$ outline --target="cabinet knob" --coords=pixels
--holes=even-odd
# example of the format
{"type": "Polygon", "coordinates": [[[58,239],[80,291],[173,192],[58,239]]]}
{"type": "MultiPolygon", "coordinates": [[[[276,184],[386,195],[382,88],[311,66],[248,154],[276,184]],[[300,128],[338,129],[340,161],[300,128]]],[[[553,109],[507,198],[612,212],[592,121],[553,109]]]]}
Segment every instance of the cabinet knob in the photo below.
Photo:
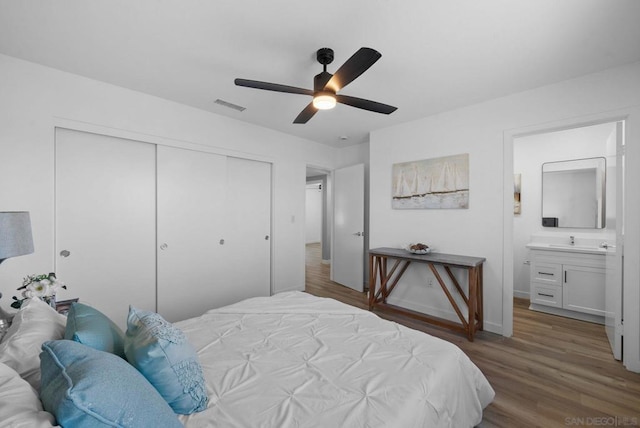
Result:
{"type": "Polygon", "coordinates": [[[265,238],[263,239],[268,240],[270,239],[269,235],[265,235],[265,238]]]}
{"type": "Polygon", "coordinates": [[[70,256],[71,252],[67,250],[63,250],[60,252],[60,256],[65,257],[65,258],[70,256]]]}
{"type": "Polygon", "coordinates": [[[160,245],[160,249],[162,250],[166,250],[168,248],[168,244],[164,243],[160,245]]]}
{"type": "Polygon", "coordinates": [[[219,243],[220,245],[224,245],[225,241],[224,239],[220,239],[219,243]]]}

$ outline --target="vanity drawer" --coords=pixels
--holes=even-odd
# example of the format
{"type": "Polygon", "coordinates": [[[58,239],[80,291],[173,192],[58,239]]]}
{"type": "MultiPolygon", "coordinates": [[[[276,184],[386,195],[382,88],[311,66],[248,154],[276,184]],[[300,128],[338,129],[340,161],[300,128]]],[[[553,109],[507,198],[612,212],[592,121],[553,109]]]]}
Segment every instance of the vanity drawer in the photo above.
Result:
{"type": "Polygon", "coordinates": [[[563,307],[562,300],[563,293],[562,291],[562,287],[544,284],[532,283],[533,286],[531,292],[531,303],[541,304],[545,305],[550,306],[561,308],[563,307]]]}
{"type": "Polygon", "coordinates": [[[562,283],[562,265],[555,263],[537,262],[532,266],[531,279],[532,281],[552,285],[560,286],[562,283]]]}

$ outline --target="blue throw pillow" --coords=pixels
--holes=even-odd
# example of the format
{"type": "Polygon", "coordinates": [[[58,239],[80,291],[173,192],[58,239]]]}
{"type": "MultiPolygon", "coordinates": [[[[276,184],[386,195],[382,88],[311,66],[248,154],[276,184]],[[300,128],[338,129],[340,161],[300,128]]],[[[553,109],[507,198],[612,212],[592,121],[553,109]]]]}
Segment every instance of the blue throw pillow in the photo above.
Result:
{"type": "Polygon", "coordinates": [[[125,358],[124,351],[124,333],[118,326],[105,315],[93,307],[81,303],[73,302],[67,316],[67,321],[64,338],[84,344],[98,350],[109,352],[125,358]]]}
{"type": "Polygon", "coordinates": [[[130,307],[128,319],[128,325],[125,338],[125,352],[127,360],[143,374],[147,379],[158,391],[176,413],[183,414],[189,414],[204,410],[207,406],[208,398],[202,370],[195,351],[188,341],[186,336],[183,332],[156,313],[130,307]]]}
{"type": "Polygon", "coordinates": [[[133,428],[150,426],[157,427],[183,427],[176,415],[150,383],[129,364],[123,359],[112,354],[96,350],[79,343],[67,340],[44,342],[40,356],[42,378],[40,396],[44,409],[55,415],[59,425],[67,427],[129,427],[133,428]]]}

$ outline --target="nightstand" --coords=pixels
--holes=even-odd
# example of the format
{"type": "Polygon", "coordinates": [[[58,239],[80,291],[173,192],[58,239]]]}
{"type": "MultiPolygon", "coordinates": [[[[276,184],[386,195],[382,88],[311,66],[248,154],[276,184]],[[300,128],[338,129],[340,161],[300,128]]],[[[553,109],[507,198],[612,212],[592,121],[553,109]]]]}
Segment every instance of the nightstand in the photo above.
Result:
{"type": "Polygon", "coordinates": [[[65,315],[67,315],[68,312],[72,303],[77,302],[78,302],[79,298],[75,298],[73,299],[64,300],[60,301],[56,301],[56,309],[58,313],[65,315]]]}

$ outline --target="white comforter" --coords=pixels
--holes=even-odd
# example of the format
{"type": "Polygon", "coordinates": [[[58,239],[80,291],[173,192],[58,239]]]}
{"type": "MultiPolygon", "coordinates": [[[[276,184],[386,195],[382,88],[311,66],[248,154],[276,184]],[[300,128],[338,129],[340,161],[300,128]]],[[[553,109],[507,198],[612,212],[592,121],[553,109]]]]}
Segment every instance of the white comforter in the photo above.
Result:
{"type": "Polygon", "coordinates": [[[480,371],[458,347],[445,341],[382,319],[371,313],[334,301],[299,292],[287,292],[264,298],[255,298],[208,312],[202,316],[177,323],[197,350],[207,384],[210,403],[205,411],[180,418],[187,428],[198,427],[319,427],[326,428],[349,427],[472,427],[482,420],[482,411],[493,399],[494,391],[480,371]]]}

